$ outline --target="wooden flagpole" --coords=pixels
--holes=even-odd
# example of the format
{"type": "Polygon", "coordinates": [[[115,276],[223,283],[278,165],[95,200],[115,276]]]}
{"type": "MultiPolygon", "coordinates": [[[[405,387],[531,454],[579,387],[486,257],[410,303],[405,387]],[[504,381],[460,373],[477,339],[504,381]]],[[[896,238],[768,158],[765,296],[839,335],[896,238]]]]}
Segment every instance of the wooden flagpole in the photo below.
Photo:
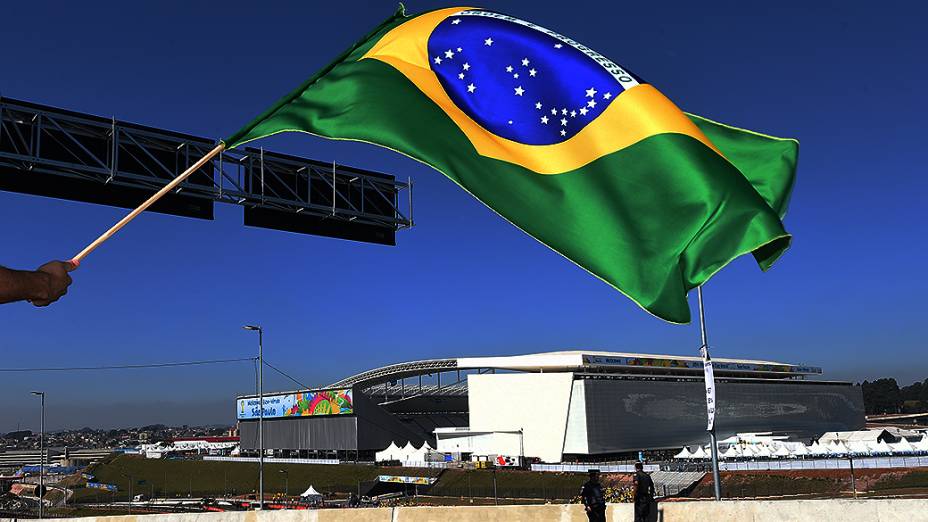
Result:
{"type": "Polygon", "coordinates": [[[85,257],[141,213],[177,186],[192,174],[223,151],[225,148],[225,144],[220,142],[216,147],[209,152],[202,158],[145,201],[115,224],[71,259],[71,264],[76,268],[85,257]]]}

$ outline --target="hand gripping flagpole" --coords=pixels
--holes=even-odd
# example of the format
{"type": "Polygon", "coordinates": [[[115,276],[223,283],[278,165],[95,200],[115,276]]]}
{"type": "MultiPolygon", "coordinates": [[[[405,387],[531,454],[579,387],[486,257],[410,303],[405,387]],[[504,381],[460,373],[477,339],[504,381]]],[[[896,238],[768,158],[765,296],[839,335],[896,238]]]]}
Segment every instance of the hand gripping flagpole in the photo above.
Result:
{"type": "Polygon", "coordinates": [[[718,449],[714,424],[716,409],[714,373],[708,346],[702,291],[701,284],[697,289],[698,304],[701,336],[702,345],[700,351],[703,357],[707,407],[708,430],[710,442],[714,490],[715,500],[721,500],[720,476],[718,458],[718,449]]]}
{"type": "Polygon", "coordinates": [[[225,149],[225,144],[221,142],[203,157],[124,217],[75,256],[70,261],[72,265],[76,268],[85,257],[141,213],[157,201],[176,187],[192,174],[219,154],[225,149]]]}

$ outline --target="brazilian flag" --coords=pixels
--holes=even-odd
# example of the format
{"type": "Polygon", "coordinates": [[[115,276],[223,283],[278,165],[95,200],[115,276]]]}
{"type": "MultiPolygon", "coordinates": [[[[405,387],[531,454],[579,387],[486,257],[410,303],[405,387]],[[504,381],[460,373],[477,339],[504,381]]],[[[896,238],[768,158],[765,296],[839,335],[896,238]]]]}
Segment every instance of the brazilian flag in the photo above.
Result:
{"type": "Polygon", "coordinates": [[[569,38],[528,22],[483,9],[447,8],[408,18],[402,10],[224,142],[229,148],[279,132],[300,131],[330,138],[362,141],[390,148],[435,168],[514,225],[625,294],[649,312],[669,322],[684,323],[691,319],[686,295],[739,255],[751,252],[762,270],[767,270],[788,247],[791,238],[782,225],[794,179],[799,143],[728,126],[682,112],[653,86],[624,67],[569,38]]]}

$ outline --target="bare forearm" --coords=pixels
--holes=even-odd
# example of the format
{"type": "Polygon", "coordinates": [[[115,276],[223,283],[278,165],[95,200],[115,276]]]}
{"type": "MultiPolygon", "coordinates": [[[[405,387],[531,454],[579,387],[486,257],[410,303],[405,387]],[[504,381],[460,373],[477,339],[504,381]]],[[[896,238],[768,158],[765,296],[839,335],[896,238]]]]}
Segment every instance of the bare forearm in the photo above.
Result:
{"type": "Polygon", "coordinates": [[[24,300],[48,300],[50,295],[49,275],[44,273],[35,271],[19,271],[0,267],[0,304],[24,300]]]}

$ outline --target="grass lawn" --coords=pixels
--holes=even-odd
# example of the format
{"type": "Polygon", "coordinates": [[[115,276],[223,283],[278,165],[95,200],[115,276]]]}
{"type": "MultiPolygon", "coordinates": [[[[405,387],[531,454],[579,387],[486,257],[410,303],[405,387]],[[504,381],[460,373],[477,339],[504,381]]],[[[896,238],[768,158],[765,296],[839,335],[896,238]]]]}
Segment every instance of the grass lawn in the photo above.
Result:
{"type": "MultiPolygon", "coordinates": [[[[128,499],[129,479],[131,475],[133,494],[142,494],[160,497],[193,497],[248,494],[258,490],[258,463],[189,460],[148,459],[136,455],[121,455],[94,466],[89,472],[95,475],[94,481],[118,486],[117,500],[128,499]]],[[[277,464],[265,463],[265,491],[267,495],[284,493],[289,477],[289,494],[298,495],[311,485],[323,493],[356,491],[359,482],[372,480],[381,474],[416,476],[427,476],[430,470],[411,468],[383,468],[372,466],[344,464],[340,465],[277,464]]],[[[114,494],[101,490],[82,488],[75,490],[75,502],[91,502],[112,500],[114,494]]],[[[434,476],[439,470],[431,470],[434,476]]]]}
{"type": "MultiPolygon", "coordinates": [[[[116,500],[128,500],[129,479],[131,475],[133,494],[143,494],[158,497],[195,497],[251,494],[258,489],[258,464],[252,463],[187,460],[148,459],[135,455],[121,455],[94,466],[89,472],[95,475],[94,481],[118,485],[116,500]]],[[[493,497],[493,470],[426,469],[353,465],[274,464],[266,463],[265,468],[265,491],[268,496],[285,492],[289,476],[289,494],[295,496],[311,485],[323,493],[346,493],[357,490],[359,482],[373,481],[378,475],[435,476],[442,470],[439,481],[426,493],[434,496],[457,497],[493,497]]],[[[568,499],[576,495],[587,478],[583,473],[548,473],[517,470],[497,470],[496,475],[498,497],[568,499]]],[[[78,487],[72,500],[76,502],[106,502],[114,499],[113,493],[101,490],[78,487]]],[[[604,480],[608,485],[611,476],[606,474],[604,480]]]]}

